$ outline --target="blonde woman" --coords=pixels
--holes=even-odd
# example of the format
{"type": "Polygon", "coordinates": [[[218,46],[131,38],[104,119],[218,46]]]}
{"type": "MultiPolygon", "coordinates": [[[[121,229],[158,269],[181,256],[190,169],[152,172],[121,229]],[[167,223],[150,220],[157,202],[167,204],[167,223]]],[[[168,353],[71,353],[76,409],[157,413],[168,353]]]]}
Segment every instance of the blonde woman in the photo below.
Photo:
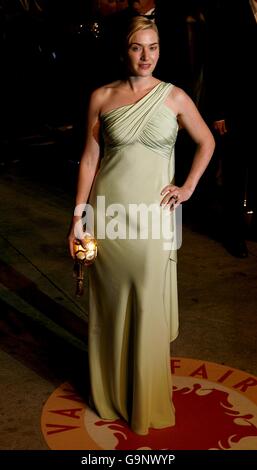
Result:
{"type": "Polygon", "coordinates": [[[73,218],[69,239],[71,254],[74,258],[73,244],[76,238],[76,227],[82,218],[82,210],[87,202],[93,207],[97,230],[99,254],[95,262],[89,269],[89,355],[92,399],[96,410],[100,417],[113,420],[121,418],[128,422],[134,432],[143,435],[148,433],[150,428],[164,428],[175,425],[175,412],[172,401],[172,384],[170,366],[170,342],[178,335],[178,316],[176,262],[176,251],[173,245],[168,249],[164,235],[157,237],[153,235],[144,218],[138,217],[138,209],[155,207],[154,214],[158,213],[158,207],[162,207],[160,215],[173,226],[175,208],[190,198],[213,153],[214,141],[211,133],[190,98],[180,89],[169,83],[162,82],[154,77],[153,73],[159,57],[159,38],[156,24],[140,16],[132,19],[126,37],[123,60],[127,70],[127,78],[102,87],[93,92],[89,106],[86,142],[80,165],[76,203],[77,208],[82,209],[73,218]],[[185,127],[197,145],[192,167],[183,185],[179,187],[174,184],[174,147],[179,125],[185,127]],[[101,133],[104,141],[104,155],[100,163],[101,133]],[[106,234],[102,233],[103,225],[107,227],[106,234]],[[145,236],[140,238],[141,228],[145,236]]]}

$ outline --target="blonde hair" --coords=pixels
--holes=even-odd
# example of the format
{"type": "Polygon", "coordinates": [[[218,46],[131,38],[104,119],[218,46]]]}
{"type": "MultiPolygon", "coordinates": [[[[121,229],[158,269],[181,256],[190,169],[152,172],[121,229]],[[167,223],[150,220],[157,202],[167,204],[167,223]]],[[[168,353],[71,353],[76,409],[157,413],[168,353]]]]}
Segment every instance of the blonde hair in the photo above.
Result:
{"type": "Polygon", "coordinates": [[[131,37],[136,33],[139,31],[144,30],[151,29],[155,31],[157,35],[159,41],[159,34],[158,29],[155,23],[148,19],[143,16],[138,15],[132,18],[129,23],[127,28],[126,41],[126,47],[128,47],[131,41],[131,37]]]}

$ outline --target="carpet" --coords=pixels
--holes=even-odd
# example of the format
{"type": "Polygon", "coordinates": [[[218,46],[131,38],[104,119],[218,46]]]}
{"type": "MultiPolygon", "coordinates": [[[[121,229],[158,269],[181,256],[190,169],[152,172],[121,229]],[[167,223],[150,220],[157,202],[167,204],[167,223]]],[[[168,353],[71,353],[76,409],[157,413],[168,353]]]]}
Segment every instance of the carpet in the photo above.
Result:
{"type": "Polygon", "coordinates": [[[132,432],[123,420],[109,421],[100,419],[86,404],[69,383],[63,383],[53,392],[44,405],[41,417],[41,427],[44,438],[50,449],[57,450],[257,450],[257,378],[247,373],[227,366],[201,360],[187,358],[173,357],[171,361],[171,369],[173,376],[173,400],[176,411],[176,426],[158,430],[151,429],[147,436],[139,436],[132,432]]]}

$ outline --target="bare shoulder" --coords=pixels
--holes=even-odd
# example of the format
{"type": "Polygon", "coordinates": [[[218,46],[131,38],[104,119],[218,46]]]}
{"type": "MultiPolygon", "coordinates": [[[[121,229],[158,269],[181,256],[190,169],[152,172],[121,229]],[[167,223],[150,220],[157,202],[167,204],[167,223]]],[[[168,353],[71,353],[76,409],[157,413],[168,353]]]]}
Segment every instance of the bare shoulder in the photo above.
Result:
{"type": "Polygon", "coordinates": [[[189,100],[191,100],[189,96],[183,89],[178,87],[174,85],[172,88],[172,89],[169,96],[174,102],[178,104],[182,104],[188,101],[189,100]]]}
{"type": "Polygon", "coordinates": [[[193,102],[187,93],[182,89],[174,85],[171,90],[169,94],[167,99],[167,103],[177,115],[181,113],[186,110],[188,106],[194,106],[193,102]]]}
{"type": "Polygon", "coordinates": [[[100,112],[105,105],[112,97],[120,87],[120,81],[116,81],[111,83],[110,83],[96,89],[91,93],[90,100],[90,107],[94,109],[98,109],[100,112]]]}
{"type": "Polygon", "coordinates": [[[104,100],[109,98],[112,93],[119,88],[121,82],[117,81],[109,84],[107,84],[94,90],[91,95],[91,100],[95,101],[100,102],[104,100]]]}

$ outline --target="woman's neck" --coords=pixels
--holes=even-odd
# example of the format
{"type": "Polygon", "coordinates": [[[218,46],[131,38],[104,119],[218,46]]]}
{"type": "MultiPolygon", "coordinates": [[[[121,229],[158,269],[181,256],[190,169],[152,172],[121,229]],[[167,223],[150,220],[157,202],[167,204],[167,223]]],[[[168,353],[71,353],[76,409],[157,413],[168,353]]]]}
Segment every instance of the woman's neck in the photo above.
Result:
{"type": "Polygon", "coordinates": [[[159,80],[152,76],[144,77],[138,77],[130,76],[132,77],[128,77],[127,82],[131,90],[135,93],[139,93],[139,92],[147,89],[152,87],[156,84],[158,84],[159,80]]]}

